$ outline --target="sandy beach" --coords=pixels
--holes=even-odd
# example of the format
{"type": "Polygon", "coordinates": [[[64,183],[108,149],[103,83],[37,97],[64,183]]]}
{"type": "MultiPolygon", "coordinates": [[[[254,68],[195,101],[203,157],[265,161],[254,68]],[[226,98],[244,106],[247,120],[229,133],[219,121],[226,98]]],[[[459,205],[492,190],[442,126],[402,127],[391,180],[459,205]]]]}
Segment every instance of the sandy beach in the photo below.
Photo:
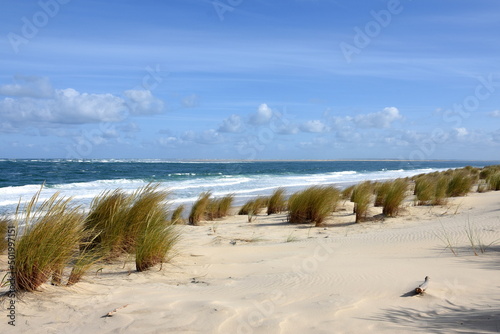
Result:
{"type": "MultiPolygon", "coordinates": [[[[182,240],[177,248],[178,254],[171,262],[143,273],[134,272],[134,260],[95,267],[80,283],[70,287],[56,287],[46,283],[39,292],[20,295],[16,305],[16,328],[7,325],[5,306],[0,327],[2,333],[321,333],[498,333],[500,327],[500,192],[486,192],[450,199],[446,206],[415,206],[409,200],[400,216],[355,224],[351,203],[347,202],[333,214],[325,227],[287,224],[285,214],[259,215],[249,224],[246,216],[234,216],[197,226],[183,226],[182,240]],[[413,295],[413,290],[430,276],[429,286],[423,295],[413,295]],[[475,254],[467,234],[473,233],[476,243],[488,246],[483,254],[478,244],[475,254]]],[[[371,208],[371,215],[378,217],[379,208],[371,208]]],[[[6,259],[4,255],[1,259],[3,269],[6,259]]]]}

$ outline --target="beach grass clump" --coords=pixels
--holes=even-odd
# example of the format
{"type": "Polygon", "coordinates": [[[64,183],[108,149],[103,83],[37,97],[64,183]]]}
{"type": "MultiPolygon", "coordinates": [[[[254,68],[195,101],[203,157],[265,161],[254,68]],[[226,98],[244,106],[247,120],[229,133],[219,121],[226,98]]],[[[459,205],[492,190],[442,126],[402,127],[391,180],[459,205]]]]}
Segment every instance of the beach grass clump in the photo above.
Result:
{"type": "Polygon", "coordinates": [[[200,195],[198,199],[194,204],[191,211],[189,219],[190,224],[194,225],[198,224],[202,220],[213,220],[224,217],[228,215],[234,201],[234,194],[229,194],[223,197],[219,198],[211,198],[211,192],[205,192],[200,195]]]}
{"type": "Polygon", "coordinates": [[[358,223],[366,220],[368,212],[369,207],[371,203],[371,201],[373,190],[373,185],[370,181],[366,181],[356,185],[353,189],[350,200],[354,203],[354,212],[356,216],[355,220],[357,224],[358,223]]]}
{"type": "Polygon", "coordinates": [[[289,208],[288,217],[288,221],[291,223],[315,223],[316,226],[321,226],[325,220],[336,208],[341,195],[339,190],[337,188],[330,186],[312,186],[293,194],[288,201],[289,208]]]}
{"type": "Polygon", "coordinates": [[[267,208],[267,214],[269,215],[273,214],[280,213],[286,210],[287,205],[285,195],[285,189],[281,187],[276,189],[275,189],[269,198],[267,208]]]}
{"type": "Polygon", "coordinates": [[[377,207],[382,207],[384,203],[385,199],[390,188],[391,184],[390,182],[378,182],[374,184],[374,189],[375,195],[374,206],[377,207]]]}
{"type": "Polygon", "coordinates": [[[352,185],[348,187],[343,189],[341,192],[341,198],[346,201],[351,200],[352,194],[356,185],[352,185]]]}
{"type": "Polygon", "coordinates": [[[234,194],[228,194],[223,197],[215,199],[210,199],[206,207],[205,218],[208,220],[213,220],[219,218],[225,217],[228,215],[234,201],[234,194]]]}
{"type": "Polygon", "coordinates": [[[442,205],[446,204],[447,200],[447,194],[449,181],[449,177],[443,174],[439,174],[434,181],[435,183],[435,191],[434,196],[431,202],[431,205],[442,205]]]}
{"type": "Polygon", "coordinates": [[[492,173],[487,177],[486,182],[488,189],[496,191],[500,190],[500,172],[495,172],[497,173],[492,173]]]}
{"type": "Polygon", "coordinates": [[[258,196],[257,198],[248,200],[240,209],[238,212],[238,215],[255,215],[259,213],[260,211],[268,206],[269,198],[270,197],[264,196],[258,196]]]}
{"type": "Polygon", "coordinates": [[[406,197],[406,193],[408,189],[408,181],[405,179],[397,179],[391,182],[390,181],[390,186],[385,197],[383,208],[383,213],[385,216],[392,217],[397,216],[401,208],[403,202],[406,197]]]}
{"type": "Polygon", "coordinates": [[[457,170],[452,174],[448,184],[447,193],[447,197],[458,197],[467,195],[470,191],[475,181],[475,177],[473,176],[465,170],[457,170]]]}
{"type": "Polygon", "coordinates": [[[205,214],[208,206],[210,202],[211,192],[207,191],[209,192],[204,192],[200,194],[197,200],[193,205],[188,219],[190,225],[198,225],[204,218],[205,220],[205,214]]]}
{"type": "Polygon", "coordinates": [[[167,219],[167,210],[158,205],[149,211],[142,224],[142,228],[137,240],[137,244],[135,249],[136,261],[136,270],[140,272],[147,270],[155,265],[163,263],[170,258],[172,251],[180,236],[177,226],[167,219]]]}
{"type": "Polygon", "coordinates": [[[70,206],[70,199],[60,198],[58,192],[38,206],[38,200],[41,189],[25,206],[22,212],[16,211],[15,225],[22,228],[22,234],[17,236],[15,252],[16,265],[14,271],[16,290],[21,291],[35,291],[53,275],[58,282],[63,269],[77,256],[81,240],[84,238],[84,217],[80,212],[80,208],[70,206]]]}
{"type": "Polygon", "coordinates": [[[231,209],[233,205],[235,195],[233,193],[223,196],[218,202],[218,207],[217,214],[218,218],[220,218],[228,216],[231,209]]]}
{"type": "Polygon", "coordinates": [[[1,254],[7,250],[8,246],[7,234],[8,228],[10,221],[9,219],[2,217],[0,217],[0,254],[1,254]]]}
{"type": "Polygon", "coordinates": [[[425,205],[430,203],[434,198],[436,190],[436,185],[435,180],[433,176],[428,176],[424,175],[415,179],[415,185],[414,192],[415,198],[417,202],[417,205],[425,205]]]}
{"type": "Polygon", "coordinates": [[[170,221],[171,221],[172,224],[178,224],[176,225],[185,224],[185,219],[183,218],[183,214],[185,209],[185,205],[179,205],[173,210],[170,221]]]}
{"type": "Polygon", "coordinates": [[[479,193],[483,193],[486,192],[490,190],[489,185],[485,180],[479,180],[478,184],[477,185],[477,190],[475,190],[479,193]]]}
{"type": "Polygon", "coordinates": [[[414,190],[415,200],[417,205],[444,205],[448,196],[448,190],[451,176],[448,174],[437,172],[433,173],[423,174],[417,176],[413,178],[415,185],[414,190]]]}
{"type": "Polygon", "coordinates": [[[124,244],[127,229],[126,225],[128,212],[134,198],[120,189],[111,190],[105,191],[93,199],[90,206],[90,210],[85,220],[85,229],[87,233],[85,241],[91,243],[85,246],[90,249],[95,248],[101,248],[103,252],[107,253],[107,258],[113,258],[120,255],[125,251],[124,244]]]}
{"type": "MultiPolygon", "coordinates": [[[[86,272],[88,272],[93,265],[106,258],[108,254],[106,253],[105,249],[100,246],[94,247],[93,240],[89,232],[89,236],[85,238],[80,244],[78,254],[74,260],[73,259],[72,268],[67,283],[68,287],[79,282],[86,272]]],[[[94,233],[94,238],[98,237],[94,233]]]]}
{"type": "Polygon", "coordinates": [[[483,167],[479,173],[479,178],[484,180],[488,179],[489,176],[500,172],[500,165],[489,165],[491,166],[487,166],[483,167]]]}
{"type": "Polygon", "coordinates": [[[164,212],[168,208],[167,199],[170,192],[158,190],[160,183],[149,183],[149,184],[136,190],[131,196],[133,200],[131,205],[128,210],[125,223],[125,236],[123,245],[126,253],[133,253],[135,250],[138,237],[143,230],[147,222],[147,219],[151,213],[157,211],[164,212]]]}

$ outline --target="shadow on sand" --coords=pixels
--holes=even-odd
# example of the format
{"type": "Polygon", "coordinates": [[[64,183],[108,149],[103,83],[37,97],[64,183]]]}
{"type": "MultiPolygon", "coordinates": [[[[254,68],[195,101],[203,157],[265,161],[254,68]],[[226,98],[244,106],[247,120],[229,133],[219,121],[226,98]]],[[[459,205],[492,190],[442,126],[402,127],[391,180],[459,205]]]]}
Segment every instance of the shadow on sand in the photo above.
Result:
{"type": "Polygon", "coordinates": [[[404,327],[414,332],[427,333],[468,333],[472,334],[481,333],[500,333],[500,302],[493,305],[476,305],[472,307],[457,306],[452,304],[440,306],[438,309],[428,312],[424,312],[420,310],[408,308],[402,309],[386,309],[383,314],[374,317],[369,320],[371,320],[387,322],[404,327]]]}

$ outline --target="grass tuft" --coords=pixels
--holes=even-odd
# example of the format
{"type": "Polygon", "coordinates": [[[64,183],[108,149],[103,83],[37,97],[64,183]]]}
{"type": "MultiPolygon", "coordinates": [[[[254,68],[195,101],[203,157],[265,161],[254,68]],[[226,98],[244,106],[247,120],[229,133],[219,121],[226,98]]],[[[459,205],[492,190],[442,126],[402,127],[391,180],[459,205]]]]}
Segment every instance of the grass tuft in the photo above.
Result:
{"type": "Polygon", "coordinates": [[[286,210],[286,208],[285,189],[280,187],[280,188],[275,189],[271,196],[269,198],[267,210],[267,214],[269,215],[273,214],[280,213],[286,210]]]}
{"type": "Polygon", "coordinates": [[[353,189],[350,200],[354,203],[354,212],[356,215],[356,220],[355,218],[356,224],[360,222],[365,221],[368,213],[368,209],[371,202],[373,187],[372,183],[370,181],[366,181],[356,185],[353,189]]]}
{"type": "Polygon", "coordinates": [[[167,214],[166,210],[158,206],[157,206],[148,213],[143,222],[141,232],[137,240],[136,255],[136,270],[140,272],[144,271],[157,264],[161,264],[169,259],[170,254],[180,237],[179,231],[176,226],[167,220],[167,214]]]}
{"type": "Polygon", "coordinates": [[[309,223],[313,222],[317,226],[321,226],[326,218],[335,210],[339,200],[340,200],[340,191],[334,187],[330,186],[312,186],[292,195],[289,200],[289,204],[288,221],[291,223],[309,223]]]}
{"type": "Polygon", "coordinates": [[[500,172],[495,172],[497,173],[490,173],[492,174],[488,176],[486,180],[488,187],[490,190],[499,191],[500,189],[500,172]]]}
{"type": "Polygon", "coordinates": [[[199,196],[197,200],[193,205],[189,216],[189,224],[192,225],[198,225],[204,218],[205,220],[205,214],[210,201],[211,192],[204,192],[199,195],[199,196]]]}
{"type": "Polygon", "coordinates": [[[121,188],[116,190],[103,192],[92,200],[89,213],[85,221],[85,228],[88,233],[85,240],[91,243],[85,247],[92,248],[102,248],[102,251],[107,253],[107,258],[113,258],[119,255],[125,251],[124,247],[124,243],[126,236],[126,224],[130,206],[132,204],[133,196],[126,194],[121,188]]]}
{"type": "Polygon", "coordinates": [[[238,215],[254,215],[259,214],[262,209],[268,206],[268,204],[269,198],[264,196],[258,196],[257,198],[249,200],[242,206],[238,212],[238,215]]]}
{"type": "Polygon", "coordinates": [[[383,213],[385,216],[392,217],[397,216],[403,202],[406,197],[406,192],[408,188],[408,183],[406,179],[397,179],[391,182],[390,181],[390,186],[385,197],[383,208],[383,213]]]}
{"type": "Polygon", "coordinates": [[[14,272],[16,289],[20,291],[35,291],[54,274],[57,281],[63,268],[74,259],[84,235],[84,229],[83,225],[84,217],[79,211],[79,207],[70,207],[69,203],[70,199],[60,198],[58,192],[38,206],[38,200],[41,188],[24,207],[22,212],[16,211],[15,225],[23,228],[22,236],[16,236],[16,247],[15,252],[16,264],[14,272]]]}
{"type": "Polygon", "coordinates": [[[436,183],[433,177],[424,175],[419,177],[415,181],[415,185],[414,194],[418,205],[425,205],[430,204],[435,197],[436,189],[436,183]]]}
{"type": "Polygon", "coordinates": [[[375,197],[374,206],[377,207],[383,207],[387,194],[389,191],[391,186],[391,182],[379,182],[375,184],[375,190],[374,188],[375,193],[375,197]]]}
{"type": "MultiPolygon", "coordinates": [[[[86,272],[90,269],[92,265],[102,260],[106,257],[106,254],[101,246],[95,248],[93,242],[94,240],[90,237],[91,233],[89,233],[89,237],[83,239],[87,241],[82,241],[79,248],[79,252],[76,258],[73,262],[73,266],[66,285],[70,286],[75,284],[80,281],[86,272]]],[[[97,234],[93,237],[96,238],[97,234]]]]}
{"type": "Polygon", "coordinates": [[[211,220],[224,217],[228,215],[234,201],[234,194],[229,194],[221,198],[215,199],[209,199],[206,209],[205,216],[206,219],[211,220]]]}
{"type": "Polygon", "coordinates": [[[4,217],[0,218],[0,254],[1,254],[7,250],[8,246],[7,235],[8,227],[10,223],[10,220],[4,217]]]}
{"type": "Polygon", "coordinates": [[[449,197],[458,197],[467,195],[470,191],[475,181],[474,177],[465,170],[458,170],[453,173],[450,180],[448,184],[447,195],[449,197]]]}
{"type": "Polygon", "coordinates": [[[171,223],[174,224],[185,224],[185,220],[183,217],[183,213],[185,209],[185,205],[179,205],[173,212],[171,216],[171,223]]]}
{"type": "MultiPolygon", "coordinates": [[[[125,230],[124,249],[126,253],[133,253],[135,250],[138,237],[142,231],[151,212],[156,212],[159,208],[163,208],[167,206],[166,202],[169,194],[167,191],[158,191],[159,184],[151,183],[138,189],[132,196],[133,202],[127,213],[125,230]]],[[[160,210],[163,212],[166,210],[160,210]]]]}

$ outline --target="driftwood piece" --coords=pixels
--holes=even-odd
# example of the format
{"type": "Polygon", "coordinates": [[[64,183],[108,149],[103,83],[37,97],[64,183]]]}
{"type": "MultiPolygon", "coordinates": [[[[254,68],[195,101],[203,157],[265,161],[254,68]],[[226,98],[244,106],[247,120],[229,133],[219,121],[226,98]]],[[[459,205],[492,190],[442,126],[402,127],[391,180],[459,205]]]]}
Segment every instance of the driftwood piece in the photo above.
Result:
{"type": "Polygon", "coordinates": [[[430,278],[427,276],[426,275],[424,282],[421,284],[415,289],[415,293],[418,294],[423,294],[427,288],[429,283],[430,278]]]}
{"type": "Polygon", "coordinates": [[[126,304],[107,313],[106,315],[102,316],[102,318],[108,317],[112,317],[117,311],[124,308],[128,306],[130,304],[126,304]]]}

